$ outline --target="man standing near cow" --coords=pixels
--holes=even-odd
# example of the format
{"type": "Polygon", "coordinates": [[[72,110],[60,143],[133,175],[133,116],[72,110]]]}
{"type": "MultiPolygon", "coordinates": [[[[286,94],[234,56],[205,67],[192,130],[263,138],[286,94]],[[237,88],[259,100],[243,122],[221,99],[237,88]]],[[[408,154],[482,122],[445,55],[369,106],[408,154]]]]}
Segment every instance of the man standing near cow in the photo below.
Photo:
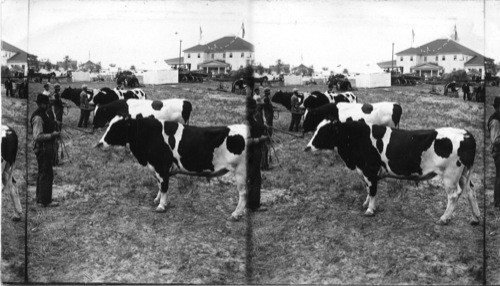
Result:
{"type": "Polygon", "coordinates": [[[87,93],[87,85],[83,84],[85,85],[82,85],[82,89],[83,89],[80,95],[80,109],[81,111],[78,126],[79,127],[87,128],[88,123],[91,109],[90,106],[87,93]]]}
{"type": "Polygon", "coordinates": [[[464,101],[467,100],[471,101],[470,86],[468,82],[466,80],[465,82],[462,86],[462,90],[464,95],[463,96],[464,101]]]}
{"type": "Polygon", "coordinates": [[[490,117],[488,121],[488,129],[490,133],[491,147],[491,151],[494,161],[496,170],[496,174],[494,188],[494,207],[500,208],[500,96],[496,96],[494,100],[493,106],[495,111],[490,117]]]}
{"type": "Polygon", "coordinates": [[[298,132],[299,125],[301,120],[302,112],[300,108],[299,96],[297,87],[293,89],[293,94],[291,98],[291,122],[289,127],[289,131],[292,132],[298,132]]]}
{"type": "Polygon", "coordinates": [[[4,84],[6,92],[6,97],[9,97],[9,94],[11,97],[15,97],[13,95],[13,90],[12,92],[13,86],[12,82],[9,76],[5,81],[4,84]]]}
{"type": "Polygon", "coordinates": [[[46,207],[57,207],[59,203],[52,201],[53,168],[54,150],[55,139],[60,137],[60,133],[56,129],[56,123],[48,114],[50,107],[49,97],[43,94],[38,94],[36,102],[38,106],[38,108],[32,115],[30,120],[33,131],[34,150],[37,158],[38,167],[38,171],[36,191],[36,202],[46,207]]]}
{"type": "MultiPolygon", "coordinates": [[[[257,103],[253,96],[253,80],[249,79],[247,88],[246,109],[246,117],[250,131],[250,138],[247,139],[248,144],[247,163],[247,208],[254,212],[267,210],[266,208],[261,206],[261,185],[262,181],[261,172],[261,168],[262,150],[263,142],[267,140],[265,133],[265,126],[257,121],[255,117],[257,112],[257,103]]],[[[254,73],[251,71],[250,75],[254,73]]]]}
{"type": "Polygon", "coordinates": [[[267,134],[269,138],[263,145],[262,159],[261,168],[263,170],[269,170],[269,166],[270,158],[269,154],[270,144],[271,144],[270,139],[272,135],[273,120],[274,112],[270,97],[270,88],[266,87],[264,90],[264,96],[261,105],[261,112],[263,113],[265,122],[264,123],[266,127],[267,134]]]}

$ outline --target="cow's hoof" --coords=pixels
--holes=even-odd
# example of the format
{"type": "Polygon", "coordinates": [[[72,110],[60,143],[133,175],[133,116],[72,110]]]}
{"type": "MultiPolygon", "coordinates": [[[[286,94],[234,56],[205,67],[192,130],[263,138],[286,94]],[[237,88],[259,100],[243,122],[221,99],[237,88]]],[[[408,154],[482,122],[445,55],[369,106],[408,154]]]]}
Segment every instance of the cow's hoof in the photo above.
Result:
{"type": "Polygon", "coordinates": [[[438,225],[448,225],[449,221],[450,220],[446,220],[440,219],[435,223],[438,225]]]}
{"type": "Polygon", "coordinates": [[[479,225],[479,220],[474,219],[470,221],[470,223],[472,226],[476,226],[479,225]]]}
{"type": "Polygon", "coordinates": [[[156,212],[161,213],[165,212],[166,210],[166,208],[164,206],[160,205],[156,208],[156,212]]]}
{"type": "Polygon", "coordinates": [[[16,222],[17,222],[21,221],[21,217],[19,216],[15,216],[11,219],[16,222]]]}
{"type": "Polygon", "coordinates": [[[368,217],[372,217],[376,215],[375,214],[373,210],[371,209],[367,209],[367,211],[365,212],[364,216],[368,217]]]}
{"type": "Polygon", "coordinates": [[[232,215],[228,217],[227,220],[233,222],[237,222],[238,220],[239,222],[240,216],[234,216],[232,215]]]}

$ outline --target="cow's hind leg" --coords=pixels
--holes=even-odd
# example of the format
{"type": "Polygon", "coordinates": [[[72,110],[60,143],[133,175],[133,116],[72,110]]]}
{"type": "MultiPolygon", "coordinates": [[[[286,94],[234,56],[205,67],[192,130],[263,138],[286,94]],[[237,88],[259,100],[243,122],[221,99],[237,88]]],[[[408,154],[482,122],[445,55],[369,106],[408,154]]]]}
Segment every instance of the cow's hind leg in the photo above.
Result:
{"type": "Polygon", "coordinates": [[[159,203],[156,209],[157,212],[164,212],[166,211],[167,201],[167,194],[169,183],[169,177],[168,175],[164,176],[161,176],[157,175],[158,178],[160,182],[160,190],[156,198],[155,197],[155,202],[157,202],[159,196],[159,203]]]}
{"type": "Polygon", "coordinates": [[[14,166],[9,166],[9,164],[5,162],[1,162],[6,164],[3,167],[4,172],[2,172],[2,191],[6,191],[10,195],[14,208],[14,213],[12,219],[15,221],[20,221],[21,219],[22,209],[20,201],[18,192],[16,187],[13,183],[13,172],[14,166]]]}
{"type": "Polygon", "coordinates": [[[476,193],[475,189],[472,188],[470,184],[470,177],[472,173],[472,168],[470,169],[465,169],[459,181],[459,187],[463,189],[461,190],[466,190],[467,196],[472,213],[472,220],[469,222],[473,225],[478,225],[479,223],[480,213],[476,197],[476,193]]]}
{"type": "Polygon", "coordinates": [[[364,203],[363,205],[365,208],[367,204],[369,206],[368,207],[365,213],[365,216],[373,216],[375,215],[376,207],[375,198],[377,191],[377,180],[375,179],[370,179],[364,176],[363,177],[367,186],[367,191],[368,193],[367,198],[364,203]]]}
{"type": "Polygon", "coordinates": [[[447,207],[444,214],[440,218],[437,224],[445,225],[449,223],[450,220],[462,191],[459,181],[462,169],[453,169],[455,170],[445,172],[443,176],[443,180],[445,189],[447,193],[447,207]]]}
{"type": "Polygon", "coordinates": [[[235,210],[231,215],[230,220],[236,221],[238,220],[244,215],[245,211],[245,207],[247,204],[246,199],[247,199],[246,176],[246,167],[243,163],[240,168],[235,171],[235,176],[238,193],[239,197],[237,206],[235,210]]]}

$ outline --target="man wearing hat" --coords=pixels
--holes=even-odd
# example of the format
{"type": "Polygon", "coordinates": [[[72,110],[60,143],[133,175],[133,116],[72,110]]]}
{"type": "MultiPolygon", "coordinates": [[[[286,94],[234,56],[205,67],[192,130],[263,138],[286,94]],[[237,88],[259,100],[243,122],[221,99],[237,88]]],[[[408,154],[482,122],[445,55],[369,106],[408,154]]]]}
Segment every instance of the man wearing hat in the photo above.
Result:
{"type": "MultiPolygon", "coordinates": [[[[63,104],[61,98],[60,90],[60,86],[61,85],[57,84],[54,87],[54,92],[53,94],[54,98],[51,103],[53,108],[53,111],[55,116],[55,120],[57,124],[57,130],[55,130],[61,132],[62,128],[63,106],[63,104]]],[[[58,158],[59,151],[59,147],[60,143],[58,139],[56,139],[55,149],[54,160],[54,166],[60,165],[59,164],[59,156],[58,158]]]]}
{"type": "Polygon", "coordinates": [[[495,111],[490,117],[488,121],[488,129],[490,133],[491,146],[491,152],[494,160],[496,171],[495,183],[494,188],[494,206],[500,208],[500,96],[496,96],[494,100],[493,106],[495,111]]]}
{"type": "MultiPolygon", "coordinates": [[[[262,100],[261,109],[264,116],[266,128],[266,135],[270,138],[272,135],[273,120],[274,112],[270,97],[270,88],[266,87],[264,90],[264,95],[262,100]]],[[[269,164],[270,158],[269,154],[270,140],[266,140],[263,146],[262,151],[262,155],[261,170],[269,170],[269,164]]]]}
{"type": "Polygon", "coordinates": [[[36,201],[46,207],[52,207],[59,206],[57,202],[52,201],[53,166],[54,150],[55,139],[59,137],[60,133],[56,129],[56,122],[47,114],[51,111],[49,97],[43,94],[38,94],[36,102],[39,108],[32,114],[30,122],[32,126],[33,132],[34,150],[37,158],[38,168],[38,173],[36,191],[36,201]]]}
{"type": "Polygon", "coordinates": [[[299,125],[301,120],[302,112],[300,108],[300,105],[298,93],[298,89],[294,87],[293,92],[291,99],[291,122],[289,128],[289,132],[295,131],[293,132],[298,132],[299,125]]]}
{"type": "Polygon", "coordinates": [[[87,128],[88,120],[89,122],[90,111],[91,111],[87,93],[87,85],[83,84],[85,85],[82,85],[82,89],[83,89],[80,95],[80,106],[81,112],[79,121],[78,126],[79,127],[87,128]]]}

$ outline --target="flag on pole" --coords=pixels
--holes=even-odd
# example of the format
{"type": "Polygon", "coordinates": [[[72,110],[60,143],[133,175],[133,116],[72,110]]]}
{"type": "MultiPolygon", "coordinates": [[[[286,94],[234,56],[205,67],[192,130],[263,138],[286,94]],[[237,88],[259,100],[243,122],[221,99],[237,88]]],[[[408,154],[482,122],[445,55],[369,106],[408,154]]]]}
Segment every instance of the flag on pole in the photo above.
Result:
{"type": "Polygon", "coordinates": [[[241,27],[242,31],[242,38],[244,38],[245,34],[245,29],[244,24],[243,22],[241,27]]]}
{"type": "Polygon", "coordinates": [[[415,34],[413,28],[412,30],[412,46],[414,44],[414,40],[415,34]]]}
{"type": "Polygon", "coordinates": [[[201,43],[202,37],[202,29],[200,25],[199,30],[199,45],[201,43]]]}
{"type": "Polygon", "coordinates": [[[455,23],[454,32],[454,40],[457,41],[458,41],[458,38],[456,25],[455,23]]]}

